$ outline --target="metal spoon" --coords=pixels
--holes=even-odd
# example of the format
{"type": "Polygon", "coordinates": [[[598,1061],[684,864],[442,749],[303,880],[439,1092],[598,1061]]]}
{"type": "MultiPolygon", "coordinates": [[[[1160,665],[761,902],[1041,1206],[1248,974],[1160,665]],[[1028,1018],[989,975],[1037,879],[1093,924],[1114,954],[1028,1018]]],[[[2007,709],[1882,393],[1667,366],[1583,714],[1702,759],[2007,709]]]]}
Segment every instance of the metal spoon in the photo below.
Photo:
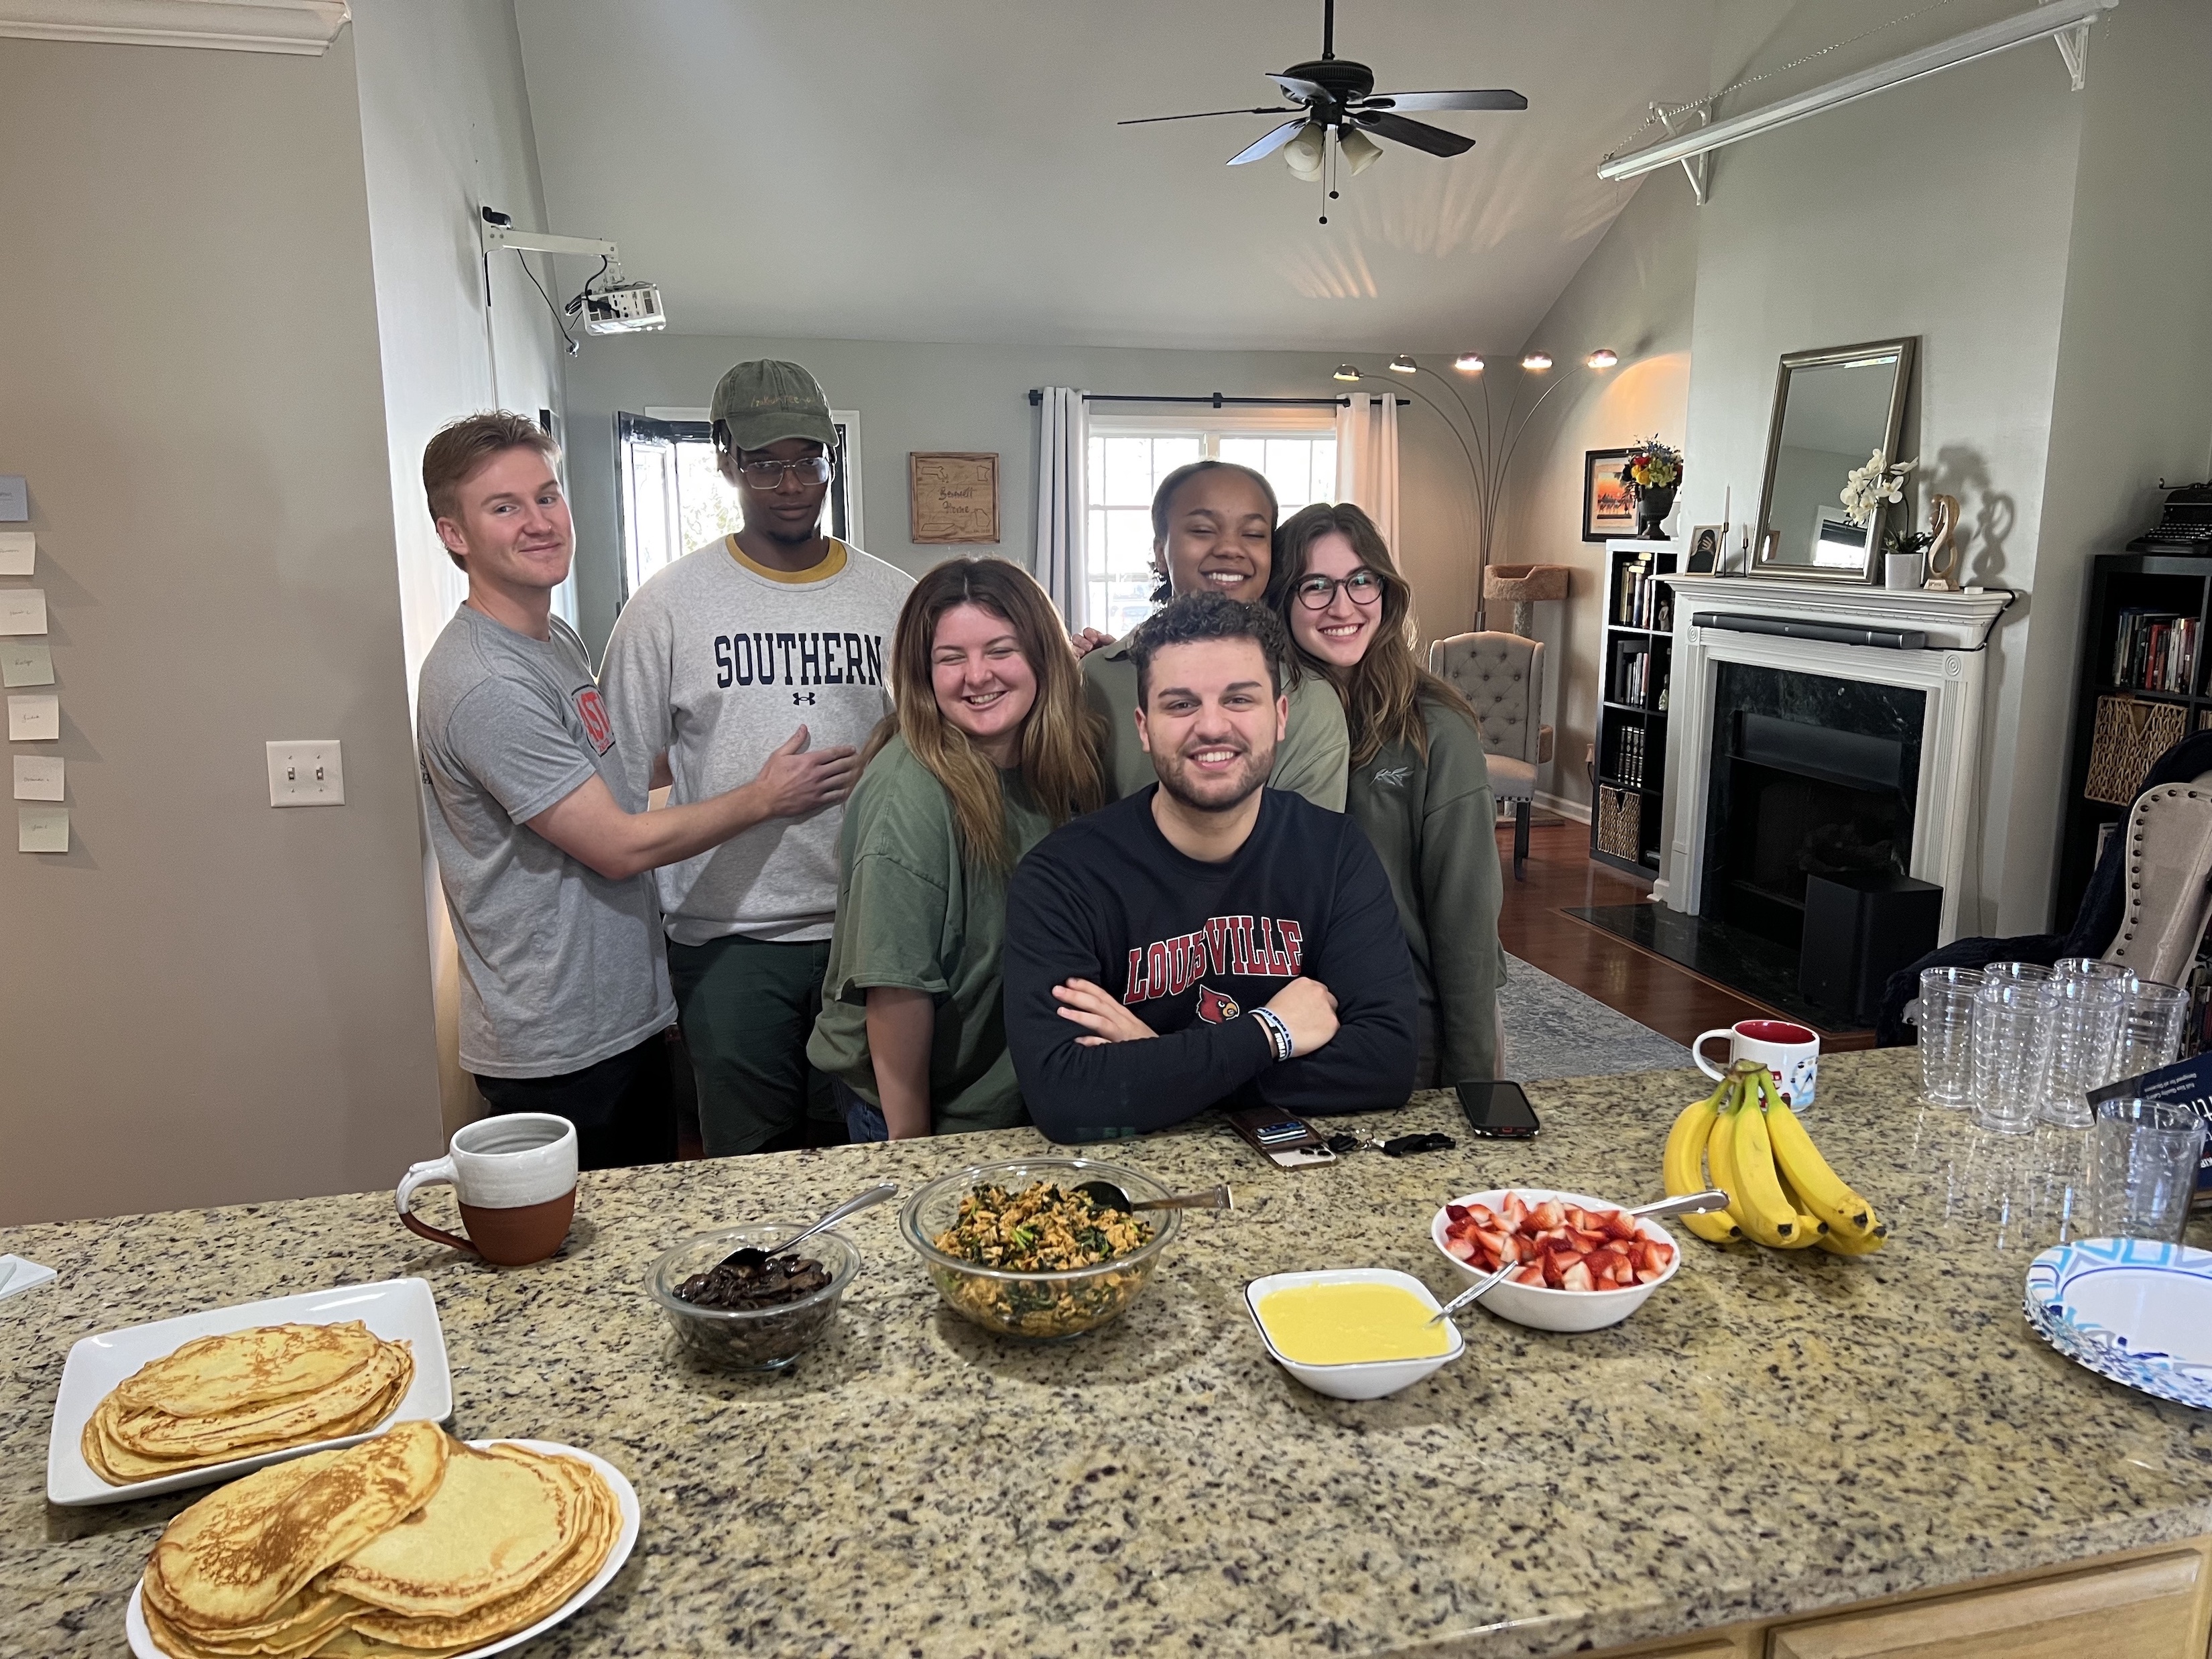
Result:
{"type": "Polygon", "coordinates": [[[872,1188],[837,1206],[801,1232],[767,1250],[753,1246],[744,1246],[731,1254],[717,1265],[756,1271],[771,1257],[790,1250],[811,1236],[854,1214],[896,1196],[898,1189],[895,1184],[885,1182],[872,1188]]]}
{"type": "Polygon", "coordinates": [[[1132,1200],[1122,1188],[1110,1182],[1101,1179],[1086,1182],[1073,1188],[1074,1194],[1087,1198],[1096,1209],[1111,1208],[1126,1212],[1172,1209],[1208,1208],[1231,1211],[1234,1207],[1231,1187],[1226,1182],[1207,1191],[1173,1195],[1156,1200],[1132,1200]]]}
{"type": "MultiPolygon", "coordinates": [[[[1632,1218],[1662,1218],[1679,1214],[1705,1213],[1726,1208],[1731,1200],[1724,1190],[1715,1188],[1692,1194],[1678,1196],[1626,1211],[1632,1218]]],[[[1506,1278],[1529,1264],[1517,1260],[1507,1263],[1440,1309],[1425,1324],[1434,1324],[1474,1303],[1506,1278]]]]}

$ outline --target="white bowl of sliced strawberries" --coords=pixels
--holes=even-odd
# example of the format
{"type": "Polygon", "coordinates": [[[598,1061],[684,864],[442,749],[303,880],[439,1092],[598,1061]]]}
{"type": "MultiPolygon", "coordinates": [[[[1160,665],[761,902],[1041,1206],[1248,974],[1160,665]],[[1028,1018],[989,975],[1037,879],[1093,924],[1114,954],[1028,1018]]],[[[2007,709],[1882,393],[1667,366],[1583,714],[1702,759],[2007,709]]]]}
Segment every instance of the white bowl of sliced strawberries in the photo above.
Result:
{"type": "Polygon", "coordinates": [[[1547,1189],[1520,1188],[1481,1191],[1449,1201],[1431,1220],[1431,1239],[1469,1283],[1490,1275],[1510,1256],[1527,1265],[1483,1296],[1479,1305],[1518,1324],[1553,1332],[1585,1332],[1623,1322],[1678,1269],[1681,1252],[1669,1235],[1653,1220],[1630,1216],[1622,1206],[1589,1195],[1547,1189]]]}

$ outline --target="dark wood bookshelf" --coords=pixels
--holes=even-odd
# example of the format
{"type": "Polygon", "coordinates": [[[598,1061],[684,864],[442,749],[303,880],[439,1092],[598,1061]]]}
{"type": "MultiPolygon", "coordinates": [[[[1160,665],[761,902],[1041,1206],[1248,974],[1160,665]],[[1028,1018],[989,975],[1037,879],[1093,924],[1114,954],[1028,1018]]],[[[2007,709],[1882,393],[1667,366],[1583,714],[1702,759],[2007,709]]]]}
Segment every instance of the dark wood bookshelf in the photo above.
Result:
{"type": "Polygon", "coordinates": [[[2098,705],[2101,698],[2122,696],[2185,709],[2182,736],[2189,735],[2212,721],[2212,695],[2207,695],[2207,635],[2212,635],[2212,557],[2174,554],[2107,553],[2093,557],[2075,708],[2054,923],[2062,931],[2070,927],[2107,828],[2124,822],[2127,806],[2089,799],[2085,793],[2092,763],[2098,705]],[[2112,683],[2120,612],[2130,607],[2153,608],[2197,620],[2197,659],[2186,691],[2150,690],[2112,683]]]}
{"type": "Polygon", "coordinates": [[[1671,675],[1673,592],[1663,582],[1650,581],[1645,608],[1628,621],[1631,589],[1638,574],[1656,578],[1675,573],[1682,550],[1677,543],[1613,540],[1606,544],[1604,627],[1601,638],[1594,788],[1613,793],[1613,804],[1600,793],[1592,802],[1589,854],[1595,861],[1649,880],[1658,877],[1666,830],[1665,781],[1667,702],[1671,675]],[[1647,664],[1642,696],[1631,696],[1624,678],[1638,657],[1647,664]],[[1633,803],[1633,856],[1626,852],[1631,838],[1613,807],[1633,803]]]}

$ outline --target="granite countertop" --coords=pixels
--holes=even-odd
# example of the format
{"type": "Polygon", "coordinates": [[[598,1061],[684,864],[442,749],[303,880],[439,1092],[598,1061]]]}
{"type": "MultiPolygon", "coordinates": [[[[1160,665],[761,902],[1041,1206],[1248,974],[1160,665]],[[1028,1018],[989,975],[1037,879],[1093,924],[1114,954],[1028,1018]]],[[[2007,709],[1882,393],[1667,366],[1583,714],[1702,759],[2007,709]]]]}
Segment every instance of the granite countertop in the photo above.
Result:
{"type": "Polygon", "coordinates": [[[157,1531],[193,1494],[88,1510],[50,1508],[42,1497],[50,1412],[68,1347],[88,1332],[231,1303],[413,1273],[434,1286],[453,1370],[457,1434],[539,1436],[590,1448],[627,1472],[644,1505],[638,1552],[605,1595],[530,1654],[1089,1655],[1139,1651],[1540,1656],[1773,1616],[2212,1532],[2212,1417],[2136,1395],[2076,1368],[2036,1340],[2019,1312],[2027,1256],[2057,1237],[2078,1135],[2002,1142],[1913,1103],[1910,1050],[1828,1057],[1814,1129],[1837,1166],[1882,1206],[1896,1233],[1889,1251],[1863,1261],[1706,1245],[1683,1234],[1684,1269],[1626,1325],[1585,1335],[1547,1335],[1473,1314],[1463,1358],[1395,1398],[1358,1405],[1313,1395],[1269,1362],[1242,1307],[1242,1285],[1264,1272],[1342,1265],[1397,1266],[1446,1293],[1455,1281],[1425,1235],[1434,1206],[1454,1193],[1521,1182],[1648,1200],[1673,1113],[1704,1085],[1683,1072],[1530,1085],[1546,1133],[1523,1146],[1471,1141],[1449,1096],[1427,1096],[1363,1127],[1461,1130],[1457,1152],[1279,1172],[1214,1121],[1108,1150],[1181,1189],[1234,1181],[1236,1213],[1194,1212],[1152,1285],[1121,1323],[1066,1346],[1028,1348],[991,1339],[944,1310],[882,1207],[845,1224],[866,1262],[830,1338],[780,1376],[708,1374],[682,1361],[641,1282],[657,1253],[691,1231],[767,1214],[817,1212],[880,1176],[913,1186],[959,1164],[1037,1151],[1032,1131],[589,1175],[564,1254],[533,1269],[491,1270],[404,1232],[382,1194],[7,1230],[0,1247],[57,1267],[58,1280],[0,1304],[0,1654],[117,1654],[125,1601],[157,1531]]]}

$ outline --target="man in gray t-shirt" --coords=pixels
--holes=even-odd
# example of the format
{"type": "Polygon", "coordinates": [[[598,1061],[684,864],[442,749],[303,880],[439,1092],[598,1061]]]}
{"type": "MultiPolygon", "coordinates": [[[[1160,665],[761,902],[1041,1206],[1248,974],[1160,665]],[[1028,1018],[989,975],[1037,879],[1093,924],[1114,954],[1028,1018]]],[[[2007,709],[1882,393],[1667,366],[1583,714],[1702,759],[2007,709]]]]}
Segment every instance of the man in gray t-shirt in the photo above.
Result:
{"type": "Polygon", "coordinates": [[[666,1160],[676,1153],[665,1032],[676,1018],[650,870],[713,848],[769,809],[805,810],[850,787],[851,757],[792,756],[772,763],[744,787],[659,812],[626,811],[623,757],[580,640],[550,611],[551,593],[568,574],[574,538],[549,439],[523,416],[501,412],[458,421],[436,434],[424,453],[424,486],[441,541],[469,576],[469,596],[426,655],[419,679],[418,740],[429,826],[463,965],[459,1058],[495,1109],[553,1111],[577,1123],[580,1160],[587,1168],[666,1160]]]}

